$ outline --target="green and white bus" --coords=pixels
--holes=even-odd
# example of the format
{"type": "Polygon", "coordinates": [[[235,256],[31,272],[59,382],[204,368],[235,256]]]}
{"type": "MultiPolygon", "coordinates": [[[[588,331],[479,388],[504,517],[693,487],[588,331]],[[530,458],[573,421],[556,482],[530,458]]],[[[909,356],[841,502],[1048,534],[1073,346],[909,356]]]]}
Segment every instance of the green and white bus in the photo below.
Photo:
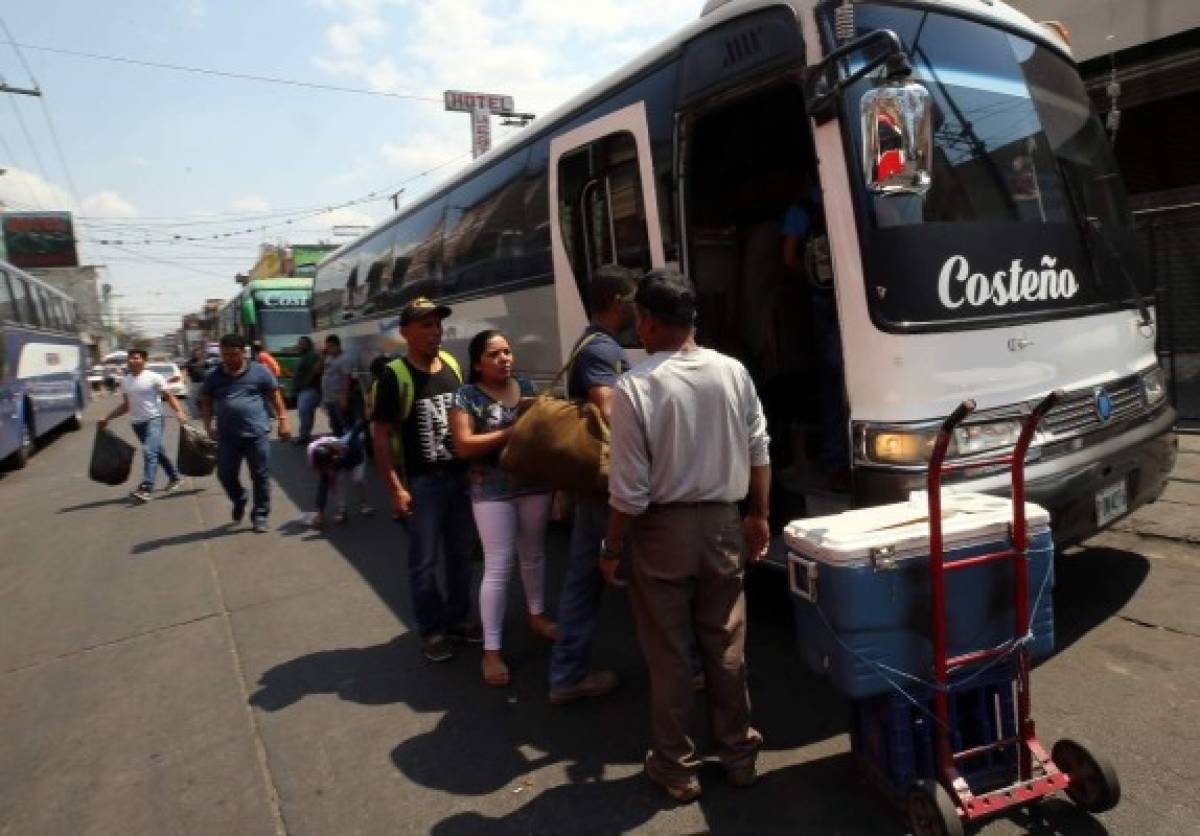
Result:
{"type": "Polygon", "coordinates": [[[220,333],[238,333],[251,342],[260,342],[277,360],[281,368],[281,383],[286,398],[290,401],[294,397],[292,376],[299,354],[297,343],[299,338],[310,334],[312,329],[311,308],[313,278],[276,277],[249,281],[238,295],[226,303],[219,313],[220,333]]]}

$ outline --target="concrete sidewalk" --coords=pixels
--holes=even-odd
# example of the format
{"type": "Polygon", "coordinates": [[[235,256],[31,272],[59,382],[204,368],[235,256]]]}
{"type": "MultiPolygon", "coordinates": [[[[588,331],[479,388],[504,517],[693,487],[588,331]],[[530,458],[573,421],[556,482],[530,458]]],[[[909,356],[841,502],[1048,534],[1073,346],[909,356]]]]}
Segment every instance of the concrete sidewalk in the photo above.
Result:
{"type": "Polygon", "coordinates": [[[1195,544],[1200,543],[1200,434],[1180,434],[1178,461],[1164,494],[1157,502],[1138,511],[1113,526],[1115,530],[1134,534],[1195,544]]]}

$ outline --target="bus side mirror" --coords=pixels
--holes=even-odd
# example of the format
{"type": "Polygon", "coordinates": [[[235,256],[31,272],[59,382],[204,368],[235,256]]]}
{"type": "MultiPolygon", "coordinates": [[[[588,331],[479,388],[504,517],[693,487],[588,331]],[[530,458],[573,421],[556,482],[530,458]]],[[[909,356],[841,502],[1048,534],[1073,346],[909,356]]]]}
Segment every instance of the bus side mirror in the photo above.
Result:
{"type": "Polygon", "coordinates": [[[887,81],[863,95],[860,108],[862,123],[864,181],[871,192],[882,195],[925,195],[932,183],[932,98],[923,85],[912,81],[895,79],[887,81]]]}

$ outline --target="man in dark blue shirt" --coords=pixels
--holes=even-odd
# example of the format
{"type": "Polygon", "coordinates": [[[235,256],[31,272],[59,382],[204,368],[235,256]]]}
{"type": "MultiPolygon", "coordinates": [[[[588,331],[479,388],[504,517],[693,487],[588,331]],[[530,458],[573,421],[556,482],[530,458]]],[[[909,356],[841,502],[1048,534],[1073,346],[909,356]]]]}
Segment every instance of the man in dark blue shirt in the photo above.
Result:
{"type": "MultiPolygon", "coordinates": [[[[550,702],[558,706],[581,698],[607,695],[617,685],[617,677],[611,670],[591,670],[590,654],[602,581],[599,569],[599,554],[609,515],[608,498],[577,494],[567,569],[559,602],[557,635],[550,662],[550,702]]],[[[632,324],[636,283],[631,270],[607,265],[598,270],[591,283],[592,321],[574,347],[568,379],[568,395],[572,398],[591,401],[608,422],[617,377],[629,369],[629,363],[617,337],[632,324]]]]}
{"type": "Polygon", "coordinates": [[[265,366],[248,361],[245,350],[246,342],[240,335],[228,334],[220,339],[221,365],[208,374],[201,391],[201,408],[205,427],[210,436],[214,435],[212,425],[215,404],[217,423],[217,466],[218,478],[233,504],[232,519],[237,523],[244,517],[247,500],[246,492],[240,481],[239,473],[243,459],[247,462],[253,486],[252,522],[255,533],[266,533],[270,491],[269,470],[269,438],[272,413],[279,418],[278,433],[283,441],[290,437],[285,405],[276,379],[265,366]]]}

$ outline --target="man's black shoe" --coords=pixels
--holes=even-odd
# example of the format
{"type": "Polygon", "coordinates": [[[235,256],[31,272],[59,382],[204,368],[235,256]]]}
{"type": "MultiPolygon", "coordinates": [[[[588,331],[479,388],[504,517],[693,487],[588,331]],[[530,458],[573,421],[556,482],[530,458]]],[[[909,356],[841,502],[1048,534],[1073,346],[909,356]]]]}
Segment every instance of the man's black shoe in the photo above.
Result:
{"type": "Polygon", "coordinates": [[[244,518],[247,501],[244,499],[239,501],[234,502],[232,510],[232,521],[235,523],[241,522],[244,518]]]}
{"type": "Polygon", "coordinates": [[[452,627],[447,630],[447,637],[453,640],[467,643],[478,644],[482,644],[483,640],[483,634],[481,624],[470,622],[463,622],[452,627]]]}

